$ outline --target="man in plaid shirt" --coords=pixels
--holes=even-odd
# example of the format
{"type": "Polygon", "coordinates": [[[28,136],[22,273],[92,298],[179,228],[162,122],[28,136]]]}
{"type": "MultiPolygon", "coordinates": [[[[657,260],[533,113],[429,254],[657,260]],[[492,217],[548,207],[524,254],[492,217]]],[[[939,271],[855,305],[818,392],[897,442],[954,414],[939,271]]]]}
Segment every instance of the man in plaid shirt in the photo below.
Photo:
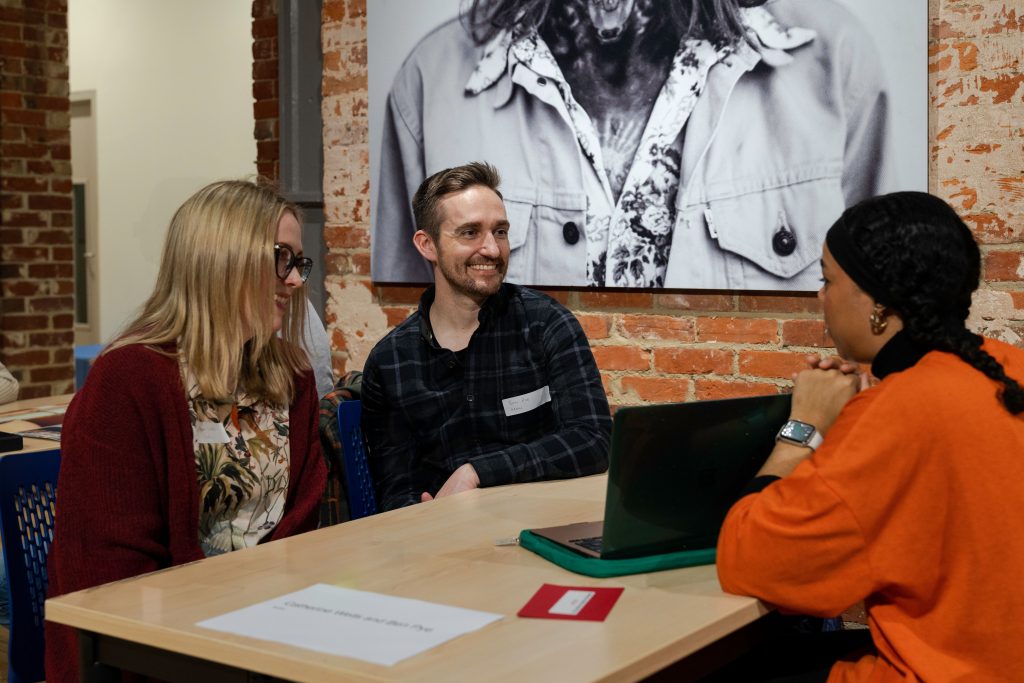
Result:
{"type": "Polygon", "coordinates": [[[600,376],[584,332],[572,314],[546,295],[503,282],[509,259],[509,227],[496,169],[487,164],[475,163],[438,172],[424,181],[412,200],[417,229],[413,239],[418,252],[432,264],[436,283],[424,292],[417,311],[374,346],[365,365],[362,388],[363,430],[369,451],[369,463],[382,509],[393,509],[479,487],[592,474],[606,470],[612,421],[600,376]]]}

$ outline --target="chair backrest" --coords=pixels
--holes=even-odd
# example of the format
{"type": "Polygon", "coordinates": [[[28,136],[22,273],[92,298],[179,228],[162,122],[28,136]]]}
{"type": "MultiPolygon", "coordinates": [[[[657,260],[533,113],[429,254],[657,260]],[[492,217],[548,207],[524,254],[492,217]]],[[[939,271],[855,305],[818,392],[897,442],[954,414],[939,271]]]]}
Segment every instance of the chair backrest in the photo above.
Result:
{"type": "Polygon", "coordinates": [[[47,590],[46,561],[53,535],[55,498],[60,461],[60,450],[0,455],[0,541],[2,545],[10,598],[11,622],[8,658],[8,678],[11,683],[22,681],[38,681],[44,678],[43,658],[44,606],[47,590]]]}
{"type": "Polygon", "coordinates": [[[361,427],[361,400],[341,401],[338,410],[338,423],[344,463],[344,478],[348,495],[351,519],[356,519],[374,514],[378,511],[372,478],[368,465],[361,427]]]}

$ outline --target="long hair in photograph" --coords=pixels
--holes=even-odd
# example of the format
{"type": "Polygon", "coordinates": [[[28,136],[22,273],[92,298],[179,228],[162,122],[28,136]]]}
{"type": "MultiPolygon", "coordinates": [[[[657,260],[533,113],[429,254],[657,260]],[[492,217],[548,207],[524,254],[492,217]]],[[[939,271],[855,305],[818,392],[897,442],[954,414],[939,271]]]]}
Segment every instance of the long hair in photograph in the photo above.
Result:
{"type": "Polygon", "coordinates": [[[264,185],[246,181],[221,181],[210,184],[194,194],[175,213],[167,233],[155,287],[136,318],[129,323],[107,350],[131,344],[161,345],[175,342],[178,354],[194,376],[204,397],[210,400],[228,400],[240,385],[248,393],[277,405],[287,405],[293,395],[293,374],[308,367],[308,359],[299,346],[305,318],[305,286],[299,287],[290,298],[279,338],[273,329],[276,281],[274,245],[278,223],[287,211],[299,218],[298,208],[264,185]]]}

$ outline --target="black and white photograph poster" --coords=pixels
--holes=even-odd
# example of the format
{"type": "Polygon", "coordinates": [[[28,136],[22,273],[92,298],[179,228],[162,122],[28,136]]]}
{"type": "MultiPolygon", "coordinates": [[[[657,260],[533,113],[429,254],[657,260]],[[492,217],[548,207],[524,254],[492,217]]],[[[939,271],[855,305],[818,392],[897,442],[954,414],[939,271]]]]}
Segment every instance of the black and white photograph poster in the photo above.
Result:
{"type": "Polygon", "coordinates": [[[927,0],[890,0],[374,0],[368,3],[368,40],[373,280],[390,283],[428,283],[432,269],[413,247],[414,222],[409,201],[421,182],[433,172],[472,161],[488,161],[498,169],[510,227],[506,281],[527,285],[613,288],[811,291],[820,288],[820,256],[825,233],[845,207],[876,194],[905,189],[927,190],[927,0]]]}

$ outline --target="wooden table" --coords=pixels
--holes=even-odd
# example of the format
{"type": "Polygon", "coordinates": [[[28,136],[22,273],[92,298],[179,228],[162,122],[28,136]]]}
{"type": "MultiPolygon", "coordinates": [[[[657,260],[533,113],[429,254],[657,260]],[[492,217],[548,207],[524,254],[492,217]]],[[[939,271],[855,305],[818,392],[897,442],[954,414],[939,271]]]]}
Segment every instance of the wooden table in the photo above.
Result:
{"type": "MultiPolygon", "coordinates": [[[[33,422],[31,416],[40,413],[44,413],[48,415],[58,415],[64,413],[74,394],[63,395],[17,401],[0,406],[0,431],[16,433],[38,428],[38,425],[33,422]]],[[[25,438],[23,448],[19,451],[13,451],[6,453],[0,453],[0,458],[11,453],[44,451],[59,448],[59,442],[43,439],[25,438]]]]}
{"type": "MultiPolygon", "coordinates": [[[[730,657],[747,642],[767,608],[756,600],[722,593],[713,565],[603,580],[572,574],[517,546],[494,546],[494,539],[516,535],[520,529],[599,519],[602,515],[606,479],[604,475],[567,481],[526,484],[478,490],[320,530],[308,534],[51,599],[46,602],[46,619],[79,628],[85,658],[172,680],[251,680],[245,671],[296,681],[581,681],[642,679],[680,661],[664,678],[682,681],[706,673],[723,652],[730,657]],[[504,614],[501,621],[388,667],[200,628],[196,622],[310,586],[318,582],[504,614]],[[625,591],[605,622],[582,622],[517,618],[516,613],[544,582],[580,586],[625,586],[625,591]]],[[[92,680],[107,680],[101,666],[92,680]]]]}

